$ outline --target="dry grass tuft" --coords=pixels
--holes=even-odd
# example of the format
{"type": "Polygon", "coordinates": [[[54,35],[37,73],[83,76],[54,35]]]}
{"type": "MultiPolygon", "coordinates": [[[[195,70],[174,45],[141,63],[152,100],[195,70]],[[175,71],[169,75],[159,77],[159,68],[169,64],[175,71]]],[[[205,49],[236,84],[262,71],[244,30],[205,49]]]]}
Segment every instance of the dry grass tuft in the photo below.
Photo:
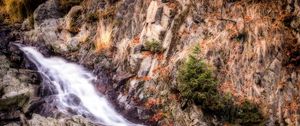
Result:
{"type": "Polygon", "coordinates": [[[95,51],[98,52],[105,51],[110,49],[112,42],[111,44],[112,31],[112,27],[111,25],[105,26],[103,22],[100,22],[100,24],[97,30],[97,34],[95,40],[95,51]]]}

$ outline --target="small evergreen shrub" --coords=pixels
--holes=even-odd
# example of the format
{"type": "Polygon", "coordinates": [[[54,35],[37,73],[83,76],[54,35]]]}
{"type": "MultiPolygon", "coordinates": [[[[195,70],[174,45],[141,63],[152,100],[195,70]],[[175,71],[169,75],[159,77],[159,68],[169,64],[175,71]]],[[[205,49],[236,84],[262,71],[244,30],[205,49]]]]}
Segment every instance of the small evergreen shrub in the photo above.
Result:
{"type": "Polygon", "coordinates": [[[162,48],[161,43],[156,40],[152,39],[151,41],[146,41],[144,45],[144,49],[148,51],[150,51],[154,53],[159,53],[163,51],[163,46],[162,48]]]}
{"type": "Polygon", "coordinates": [[[237,123],[245,125],[254,124],[259,124],[263,121],[263,117],[258,108],[258,107],[252,104],[248,101],[244,101],[246,102],[243,102],[241,106],[238,107],[235,118],[236,118],[237,123]]]}
{"type": "Polygon", "coordinates": [[[194,101],[195,103],[200,105],[203,109],[212,111],[216,111],[221,110],[224,106],[221,101],[222,101],[222,97],[218,92],[217,87],[217,83],[216,79],[213,78],[211,70],[209,70],[207,65],[205,64],[203,60],[195,57],[195,54],[199,48],[196,48],[194,54],[189,56],[187,62],[182,65],[180,71],[179,69],[178,80],[179,84],[178,86],[181,93],[181,96],[190,100],[194,101]]]}
{"type": "Polygon", "coordinates": [[[196,47],[192,55],[190,55],[185,63],[179,68],[177,80],[178,82],[178,89],[182,98],[193,101],[196,104],[200,106],[203,110],[205,112],[215,115],[224,121],[246,125],[253,124],[258,124],[263,121],[263,117],[259,110],[257,106],[247,101],[243,102],[240,106],[234,104],[233,99],[230,95],[224,95],[220,93],[217,88],[218,86],[217,81],[212,75],[211,71],[201,58],[197,58],[196,56],[200,51],[199,47],[196,47]]]}

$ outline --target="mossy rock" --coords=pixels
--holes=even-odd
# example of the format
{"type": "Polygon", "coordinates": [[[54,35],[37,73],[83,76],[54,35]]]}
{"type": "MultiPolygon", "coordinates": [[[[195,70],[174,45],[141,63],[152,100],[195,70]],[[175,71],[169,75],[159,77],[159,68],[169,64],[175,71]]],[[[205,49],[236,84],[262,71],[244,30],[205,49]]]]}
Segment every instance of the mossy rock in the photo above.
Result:
{"type": "Polygon", "coordinates": [[[153,52],[154,53],[159,53],[164,51],[164,50],[160,42],[154,39],[150,40],[149,40],[144,43],[144,50],[153,52]]]}
{"type": "Polygon", "coordinates": [[[23,108],[26,104],[27,102],[28,104],[29,97],[30,99],[29,95],[25,94],[21,94],[19,95],[18,95],[10,97],[0,99],[0,110],[9,110],[13,108],[23,108]]]}

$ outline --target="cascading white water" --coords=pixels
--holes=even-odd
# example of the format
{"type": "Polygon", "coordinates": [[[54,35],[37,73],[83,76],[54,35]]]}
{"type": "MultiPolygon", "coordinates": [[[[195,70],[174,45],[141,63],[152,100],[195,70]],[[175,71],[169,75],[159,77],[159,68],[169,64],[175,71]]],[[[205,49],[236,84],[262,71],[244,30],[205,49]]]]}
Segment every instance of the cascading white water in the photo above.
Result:
{"type": "Polygon", "coordinates": [[[69,63],[63,59],[55,57],[51,58],[46,58],[33,47],[19,47],[25,53],[29,60],[31,60],[36,66],[41,74],[45,77],[50,80],[55,87],[58,93],[57,95],[62,107],[60,107],[61,111],[66,111],[66,108],[70,108],[76,111],[80,114],[89,113],[93,115],[101,124],[109,126],[131,126],[136,125],[131,123],[118,114],[111,106],[104,96],[96,91],[91,81],[96,78],[94,75],[87,71],[82,67],[73,63],[69,63]],[[68,97],[66,97],[70,95],[75,95],[81,100],[80,105],[73,104],[69,102],[68,97]]]}

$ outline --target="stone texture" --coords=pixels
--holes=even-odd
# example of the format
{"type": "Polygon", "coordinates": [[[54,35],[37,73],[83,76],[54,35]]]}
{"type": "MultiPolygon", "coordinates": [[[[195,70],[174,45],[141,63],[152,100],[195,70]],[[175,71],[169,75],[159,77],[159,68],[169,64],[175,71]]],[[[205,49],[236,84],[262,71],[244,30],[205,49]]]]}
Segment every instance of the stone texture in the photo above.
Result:
{"type": "Polygon", "coordinates": [[[176,126],[195,125],[224,125],[223,122],[201,112],[200,107],[182,100],[176,86],[177,70],[196,45],[200,45],[201,52],[198,56],[203,57],[212,70],[220,85],[220,92],[230,91],[237,104],[242,100],[247,99],[260,105],[264,113],[268,115],[267,120],[268,125],[280,124],[278,125],[299,125],[299,83],[300,79],[299,64],[299,1],[294,0],[274,1],[237,1],[233,0],[221,2],[217,0],[206,1],[184,0],[167,0],[157,1],[135,0],[112,1],[108,3],[104,1],[85,1],[82,7],[82,15],[99,11],[103,11],[112,6],[116,7],[111,14],[114,18],[102,19],[97,23],[91,24],[87,23],[79,29],[79,33],[70,33],[65,26],[71,22],[71,18],[59,18],[59,14],[55,11],[51,12],[44,12],[49,8],[56,8],[56,4],[50,3],[55,0],[49,0],[46,4],[39,7],[35,12],[35,30],[28,32],[27,37],[34,42],[46,43],[47,46],[51,46],[55,52],[68,58],[72,57],[77,62],[84,64],[95,71],[108,70],[116,83],[107,92],[113,91],[112,99],[118,99],[121,105],[125,110],[137,108],[137,113],[147,115],[139,118],[144,122],[150,122],[149,125],[163,125],[172,123],[176,126]],[[111,50],[100,53],[94,50],[95,39],[103,34],[96,34],[100,24],[104,26],[112,26],[111,31],[111,50]],[[151,39],[158,40],[166,50],[160,54],[154,54],[143,51],[141,45],[151,39]],[[154,115],[163,112],[165,116],[161,119],[153,120],[154,115]],[[132,77],[127,76],[118,73],[131,73],[132,77]],[[81,33],[87,33],[86,37],[79,37],[81,33]],[[99,67],[102,62],[106,67],[99,67]],[[83,42],[81,38],[85,38],[83,42]]]}
{"type": "Polygon", "coordinates": [[[27,122],[29,126],[67,126],[95,126],[95,125],[91,123],[87,120],[80,116],[73,116],[72,118],[66,119],[56,119],[48,117],[43,117],[37,114],[33,114],[32,119],[28,120],[27,122]]]}
{"type": "Polygon", "coordinates": [[[58,0],[48,0],[48,1],[40,5],[35,11],[33,15],[34,19],[35,27],[37,27],[41,24],[47,19],[58,18],[62,16],[61,12],[59,10],[59,5],[58,0]]]}

